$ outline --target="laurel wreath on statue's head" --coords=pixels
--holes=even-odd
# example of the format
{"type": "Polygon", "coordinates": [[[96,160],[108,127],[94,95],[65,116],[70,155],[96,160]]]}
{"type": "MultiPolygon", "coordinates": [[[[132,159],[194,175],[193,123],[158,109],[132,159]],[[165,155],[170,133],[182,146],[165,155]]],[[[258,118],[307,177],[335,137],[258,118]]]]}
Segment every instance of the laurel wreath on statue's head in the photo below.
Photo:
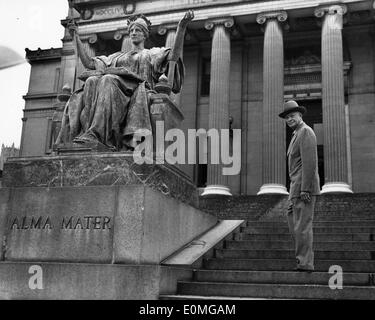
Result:
{"type": "Polygon", "coordinates": [[[140,18],[141,20],[142,18],[145,22],[149,31],[150,31],[152,23],[151,22],[144,14],[137,14],[139,15],[134,15],[130,16],[127,20],[128,24],[128,26],[133,22],[140,18]]]}

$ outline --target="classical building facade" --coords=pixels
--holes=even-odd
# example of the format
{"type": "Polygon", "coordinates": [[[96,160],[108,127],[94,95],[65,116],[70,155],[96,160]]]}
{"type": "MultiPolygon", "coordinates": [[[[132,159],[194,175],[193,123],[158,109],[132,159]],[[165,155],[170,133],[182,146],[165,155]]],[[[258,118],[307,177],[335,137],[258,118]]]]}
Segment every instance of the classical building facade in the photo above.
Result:
{"type": "MultiPolygon", "coordinates": [[[[152,30],[147,46],[169,46],[173,44],[177,23],[187,9],[194,9],[195,18],[189,26],[185,39],[183,56],[186,70],[183,92],[175,98],[184,112],[183,130],[200,128],[241,129],[241,171],[238,175],[223,176],[217,168],[203,164],[181,166],[200,187],[219,184],[228,187],[232,194],[286,193],[288,185],[286,162],[286,148],[292,135],[277,115],[282,109],[284,100],[293,99],[308,109],[304,121],[314,129],[318,143],[319,171],[323,192],[339,191],[361,193],[375,191],[375,9],[373,0],[344,0],[340,1],[314,0],[290,0],[268,1],[238,0],[164,0],[157,1],[73,0],[75,11],[70,10],[68,19],[61,21],[65,28],[72,15],[78,23],[80,36],[91,55],[104,55],[131,48],[126,25],[126,16],[143,13],[152,21],[152,30]]],[[[27,50],[26,55],[32,66],[29,90],[26,96],[20,156],[36,156],[52,154],[53,141],[56,136],[56,109],[61,110],[61,102],[56,99],[60,93],[79,88],[83,83],[77,78],[84,69],[77,59],[71,37],[66,29],[61,48],[31,51],[27,50]]]]}

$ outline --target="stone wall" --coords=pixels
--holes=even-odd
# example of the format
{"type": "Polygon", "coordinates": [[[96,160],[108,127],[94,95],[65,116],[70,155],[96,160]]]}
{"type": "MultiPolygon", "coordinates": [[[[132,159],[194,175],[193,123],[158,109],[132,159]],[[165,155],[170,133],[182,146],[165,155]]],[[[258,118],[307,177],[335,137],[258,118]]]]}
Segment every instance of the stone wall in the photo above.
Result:
{"type": "MultiPolygon", "coordinates": [[[[201,198],[200,203],[201,210],[211,213],[220,219],[235,219],[258,220],[265,220],[277,218],[284,221],[288,203],[286,196],[270,195],[263,195],[261,196],[244,196],[220,197],[207,199],[201,198]]],[[[344,217],[355,219],[369,219],[375,216],[375,194],[371,193],[362,193],[360,194],[335,194],[320,196],[317,197],[314,218],[316,220],[335,220],[344,217]]]]}

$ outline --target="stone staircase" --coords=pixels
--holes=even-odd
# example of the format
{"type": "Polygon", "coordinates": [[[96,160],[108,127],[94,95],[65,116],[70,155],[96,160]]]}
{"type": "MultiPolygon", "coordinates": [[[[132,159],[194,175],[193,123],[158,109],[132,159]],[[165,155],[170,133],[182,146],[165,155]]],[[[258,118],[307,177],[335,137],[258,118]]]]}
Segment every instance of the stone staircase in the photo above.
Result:
{"type": "Polygon", "coordinates": [[[315,272],[309,273],[292,271],[295,267],[294,247],[283,212],[283,205],[278,204],[273,207],[278,210],[268,210],[262,215],[258,215],[256,220],[248,220],[239,232],[233,234],[230,240],[224,241],[222,246],[215,249],[213,256],[205,258],[201,268],[194,271],[194,278],[190,281],[179,281],[177,288],[177,295],[160,296],[161,299],[371,299],[375,299],[375,214],[373,197],[364,204],[360,197],[354,196],[320,197],[316,207],[314,223],[315,272]],[[330,266],[340,266],[343,271],[343,289],[333,289],[329,288],[329,279],[335,275],[329,272],[330,266]]]}

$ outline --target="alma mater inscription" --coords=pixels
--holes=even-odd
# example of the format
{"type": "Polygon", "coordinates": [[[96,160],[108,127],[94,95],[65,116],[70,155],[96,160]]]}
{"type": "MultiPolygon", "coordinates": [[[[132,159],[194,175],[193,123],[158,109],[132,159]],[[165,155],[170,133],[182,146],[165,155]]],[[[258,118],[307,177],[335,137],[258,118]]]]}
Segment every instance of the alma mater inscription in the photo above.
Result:
{"type": "Polygon", "coordinates": [[[110,217],[106,216],[86,216],[80,217],[74,216],[62,217],[62,220],[55,221],[48,216],[40,216],[36,217],[32,216],[24,216],[20,217],[13,217],[10,219],[9,228],[11,230],[29,230],[38,229],[36,230],[54,229],[58,228],[62,230],[110,230],[112,227],[112,222],[110,217]]]}

